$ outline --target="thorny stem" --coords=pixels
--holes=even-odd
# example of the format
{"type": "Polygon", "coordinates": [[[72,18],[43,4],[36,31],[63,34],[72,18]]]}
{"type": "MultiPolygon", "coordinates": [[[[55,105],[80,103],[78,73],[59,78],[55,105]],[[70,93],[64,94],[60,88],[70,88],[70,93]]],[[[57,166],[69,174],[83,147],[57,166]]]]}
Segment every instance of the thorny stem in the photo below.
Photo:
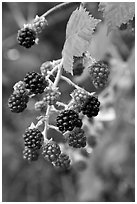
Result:
{"type": "Polygon", "coordinates": [[[48,17],[57,12],[61,10],[63,10],[67,8],[73,6],[71,5],[76,5],[81,3],[79,2],[65,2],[67,3],[62,3],[58,5],[57,5],[46,12],[41,16],[47,18],[48,18],[48,17]]]}

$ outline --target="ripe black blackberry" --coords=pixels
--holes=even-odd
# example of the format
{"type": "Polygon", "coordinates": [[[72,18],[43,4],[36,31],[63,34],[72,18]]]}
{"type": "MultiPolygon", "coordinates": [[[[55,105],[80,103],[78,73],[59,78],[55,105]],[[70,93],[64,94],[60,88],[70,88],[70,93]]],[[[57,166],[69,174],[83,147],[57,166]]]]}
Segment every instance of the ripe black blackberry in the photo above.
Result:
{"type": "Polygon", "coordinates": [[[45,88],[47,87],[48,83],[42,75],[33,71],[34,72],[28,72],[25,77],[24,80],[24,81],[26,84],[26,89],[28,89],[32,92],[31,93],[35,94],[39,94],[43,93],[45,88]]]}
{"type": "Polygon", "coordinates": [[[64,132],[68,130],[69,131],[71,131],[75,128],[73,127],[77,127],[78,125],[78,127],[82,126],[82,123],[80,118],[79,117],[78,113],[73,110],[65,110],[61,112],[57,117],[56,122],[58,123],[56,123],[58,128],[59,128],[60,131],[64,132]]]}
{"type": "Polygon", "coordinates": [[[103,61],[101,60],[95,63],[91,66],[89,68],[90,75],[93,83],[96,88],[102,88],[106,86],[108,82],[108,77],[110,72],[110,68],[109,68],[108,64],[107,64],[103,61]]]}
{"type": "Polygon", "coordinates": [[[60,155],[56,162],[54,162],[54,164],[55,166],[64,170],[66,170],[70,168],[70,161],[69,156],[63,153],[61,154],[60,155]]]}
{"type": "Polygon", "coordinates": [[[25,146],[31,149],[36,149],[34,150],[39,149],[40,149],[40,148],[42,145],[43,140],[43,136],[41,132],[36,128],[30,129],[28,128],[23,135],[25,146]]]}
{"type": "Polygon", "coordinates": [[[32,29],[28,27],[25,27],[23,28],[18,31],[17,37],[18,43],[22,46],[26,48],[29,48],[35,44],[36,36],[36,32],[32,29]]]}
{"type": "Polygon", "coordinates": [[[55,142],[53,141],[48,142],[47,144],[43,144],[42,149],[42,154],[44,157],[46,159],[51,162],[53,162],[57,160],[61,152],[59,145],[55,142]]]}
{"type": "Polygon", "coordinates": [[[13,93],[8,100],[8,106],[12,112],[19,113],[23,111],[27,106],[27,105],[29,98],[27,94],[25,93],[21,94],[23,93],[13,93]]]}
{"type": "Polygon", "coordinates": [[[88,116],[86,117],[92,118],[90,117],[94,117],[98,115],[100,103],[96,97],[92,96],[90,96],[90,98],[89,96],[83,105],[81,109],[83,114],[86,115],[88,116]]]}
{"type": "Polygon", "coordinates": [[[85,135],[84,130],[83,130],[80,128],[75,127],[72,132],[71,131],[68,137],[68,142],[69,146],[71,146],[75,148],[81,148],[86,146],[86,139],[85,135]]]}
{"type": "Polygon", "coordinates": [[[30,161],[34,161],[38,160],[38,155],[39,157],[38,151],[34,149],[30,149],[26,147],[25,148],[23,151],[23,158],[26,160],[30,161]]]}

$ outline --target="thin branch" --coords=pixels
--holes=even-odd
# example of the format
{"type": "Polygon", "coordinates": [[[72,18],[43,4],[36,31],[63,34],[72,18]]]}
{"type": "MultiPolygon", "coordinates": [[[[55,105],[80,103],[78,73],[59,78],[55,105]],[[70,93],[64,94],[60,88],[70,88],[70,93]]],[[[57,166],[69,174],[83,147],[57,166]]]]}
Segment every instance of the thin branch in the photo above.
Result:
{"type": "Polygon", "coordinates": [[[73,86],[77,89],[78,89],[82,88],[80,87],[71,81],[71,80],[64,76],[61,76],[61,80],[62,79],[68,83],[69,85],[73,86]]]}
{"type": "Polygon", "coordinates": [[[62,3],[58,5],[57,5],[46,12],[41,16],[47,18],[55,13],[56,13],[67,8],[71,7],[73,5],[80,5],[81,2],[65,2],[67,3],[62,3]]]}

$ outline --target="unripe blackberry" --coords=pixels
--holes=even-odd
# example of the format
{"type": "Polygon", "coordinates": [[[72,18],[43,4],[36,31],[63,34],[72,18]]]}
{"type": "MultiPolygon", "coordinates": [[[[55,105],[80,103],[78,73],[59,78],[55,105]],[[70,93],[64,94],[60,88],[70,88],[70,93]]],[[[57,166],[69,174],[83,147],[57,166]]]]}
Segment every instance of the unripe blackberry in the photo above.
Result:
{"type": "Polygon", "coordinates": [[[16,83],[13,88],[14,88],[14,93],[25,94],[29,95],[28,94],[28,90],[24,87],[26,86],[25,82],[21,81],[20,81],[16,83]]]}
{"type": "Polygon", "coordinates": [[[30,161],[34,161],[38,160],[38,155],[39,157],[38,151],[34,149],[30,149],[26,147],[25,148],[23,151],[23,158],[26,160],[30,161]]]}
{"type": "Polygon", "coordinates": [[[42,75],[45,76],[47,75],[47,71],[51,71],[53,67],[53,65],[51,61],[46,61],[48,62],[45,62],[41,65],[40,70],[42,75]]]}
{"type": "Polygon", "coordinates": [[[81,119],[79,119],[78,113],[73,110],[65,110],[61,112],[57,117],[56,122],[58,123],[56,123],[58,128],[59,128],[60,131],[64,132],[68,130],[68,131],[72,131],[74,128],[74,127],[81,126],[82,122],[81,124],[81,119]]]}
{"type": "Polygon", "coordinates": [[[34,31],[35,29],[36,33],[41,33],[43,29],[44,29],[47,24],[47,19],[46,21],[45,17],[41,16],[39,17],[37,14],[34,20],[33,25],[32,24],[34,31]]]}
{"type": "Polygon", "coordinates": [[[78,105],[82,105],[85,101],[89,95],[88,92],[81,88],[82,89],[75,89],[71,94],[71,95],[74,100],[78,105]]]}
{"type": "Polygon", "coordinates": [[[43,144],[42,149],[42,154],[46,160],[51,161],[49,162],[53,162],[57,160],[61,152],[59,145],[55,142],[53,141],[48,142],[47,144],[43,144]]]}
{"type": "Polygon", "coordinates": [[[71,133],[70,131],[70,133],[67,140],[70,147],[71,146],[75,148],[81,148],[86,146],[86,139],[85,135],[84,130],[83,130],[80,128],[75,127],[71,133]]]}
{"type": "Polygon", "coordinates": [[[33,29],[28,26],[27,26],[23,28],[18,31],[17,37],[18,43],[22,46],[26,48],[29,48],[35,44],[36,37],[36,33],[33,29]]]}
{"type": "Polygon", "coordinates": [[[47,104],[43,101],[39,101],[35,103],[35,110],[43,112],[46,112],[47,108],[47,104]]]}
{"type": "Polygon", "coordinates": [[[90,75],[93,83],[96,88],[102,88],[106,86],[108,82],[108,77],[110,72],[110,68],[109,67],[105,62],[100,60],[101,61],[99,61],[95,63],[91,66],[89,68],[90,75]]]}
{"type": "Polygon", "coordinates": [[[98,115],[100,103],[96,97],[92,96],[91,96],[87,98],[81,109],[83,114],[90,118],[90,117],[94,117],[98,115]]]}
{"type": "Polygon", "coordinates": [[[63,153],[61,154],[60,155],[56,162],[54,162],[54,165],[59,168],[66,170],[70,168],[70,162],[71,162],[68,155],[67,155],[63,153]]]}
{"type": "Polygon", "coordinates": [[[74,75],[79,76],[83,73],[84,68],[83,63],[83,57],[75,57],[74,55],[73,69],[73,75],[76,76],[74,75]]]}
{"type": "Polygon", "coordinates": [[[27,105],[29,98],[27,94],[15,93],[13,93],[8,100],[8,106],[12,112],[18,113],[23,112],[26,107],[27,109],[27,105]]]}
{"type": "Polygon", "coordinates": [[[29,89],[31,93],[35,94],[39,94],[43,93],[45,88],[48,86],[48,82],[45,80],[44,76],[43,76],[40,74],[33,71],[34,72],[28,72],[25,77],[24,80],[24,81],[26,84],[26,89],[29,89]]]}
{"type": "Polygon", "coordinates": [[[43,136],[41,132],[36,128],[30,129],[29,128],[27,129],[26,130],[23,136],[24,140],[25,146],[31,149],[40,149],[40,148],[42,145],[43,140],[43,136]]]}
{"type": "Polygon", "coordinates": [[[54,105],[59,98],[59,97],[61,93],[57,90],[59,89],[54,89],[54,90],[51,88],[47,88],[45,91],[43,101],[49,105],[54,105]]]}

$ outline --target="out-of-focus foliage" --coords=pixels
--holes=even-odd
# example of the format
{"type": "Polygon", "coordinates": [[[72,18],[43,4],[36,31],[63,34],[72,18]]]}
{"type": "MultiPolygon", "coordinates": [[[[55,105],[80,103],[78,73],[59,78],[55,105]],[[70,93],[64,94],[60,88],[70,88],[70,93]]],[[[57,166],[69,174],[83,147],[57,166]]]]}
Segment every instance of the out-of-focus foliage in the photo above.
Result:
{"type": "MultiPolygon", "coordinates": [[[[46,202],[50,201],[54,202],[101,201],[116,202],[125,201],[134,202],[134,180],[135,176],[134,167],[134,143],[135,97],[134,93],[135,83],[135,56],[134,45],[135,37],[134,32],[127,30],[119,30],[112,32],[110,36],[106,36],[107,28],[104,22],[96,31],[89,50],[92,56],[96,59],[104,59],[110,64],[111,68],[110,85],[104,90],[98,91],[94,88],[89,78],[87,68],[82,75],[73,77],[73,79],[88,91],[92,92],[97,91],[101,103],[101,110],[99,116],[92,120],[88,120],[84,117],[84,123],[88,124],[89,130],[87,133],[87,137],[95,135],[96,141],[96,145],[92,150],[91,155],[84,150],[81,150],[84,160],[78,163],[69,171],[64,173],[56,170],[47,162],[42,157],[36,162],[30,164],[23,160],[22,156],[23,146],[23,140],[22,135],[31,122],[36,122],[36,117],[40,114],[34,111],[34,103],[41,98],[37,97],[29,101],[28,108],[21,114],[17,114],[11,113],[7,106],[7,101],[13,90],[12,88],[14,84],[25,76],[26,72],[34,70],[39,72],[39,68],[43,62],[60,58],[65,38],[66,25],[71,13],[75,8],[71,8],[53,16],[52,18],[48,19],[49,26],[40,34],[40,43],[29,50],[24,49],[17,44],[16,40],[16,36],[18,28],[17,21],[23,22],[22,15],[27,19],[32,20],[37,14],[40,16],[47,10],[57,4],[53,2],[47,3],[31,3],[3,3],[3,60],[3,142],[3,201],[10,202],[46,202]]],[[[69,94],[74,89],[61,80],[60,84],[61,98],[63,102],[67,103],[70,98],[69,94]]],[[[101,13],[97,11],[98,3],[86,3],[87,10],[91,12],[94,17],[102,19],[101,13]]],[[[62,136],[55,131],[49,131],[49,138],[52,137],[58,141],[62,141],[62,136]]],[[[54,120],[55,116],[54,114],[51,120],[54,120]]],[[[89,143],[93,145],[93,140],[89,143]]]]}

